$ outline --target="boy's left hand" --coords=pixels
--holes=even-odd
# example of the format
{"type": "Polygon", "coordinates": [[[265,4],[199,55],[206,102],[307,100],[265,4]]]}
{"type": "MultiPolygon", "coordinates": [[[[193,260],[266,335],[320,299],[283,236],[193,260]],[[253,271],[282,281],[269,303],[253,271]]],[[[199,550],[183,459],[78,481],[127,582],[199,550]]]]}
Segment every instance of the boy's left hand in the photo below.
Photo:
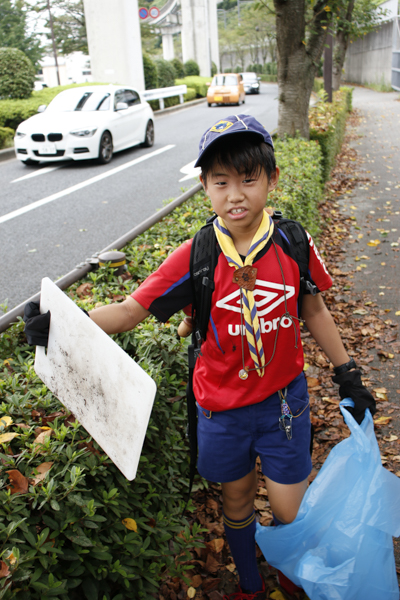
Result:
{"type": "Polygon", "coordinates": [[[350,398],[354,401],[354,407],[345,407],[354,417],[358,424],[361,424],[364,418],[366,408],[370,409],[371,415],[374,415],[376,411],[376,403],[372,395],[362,383],[361,378],[361,371],[357,369],[331,377],[333,381],[339,385],[339,394],[341,399],[350,398]]]}

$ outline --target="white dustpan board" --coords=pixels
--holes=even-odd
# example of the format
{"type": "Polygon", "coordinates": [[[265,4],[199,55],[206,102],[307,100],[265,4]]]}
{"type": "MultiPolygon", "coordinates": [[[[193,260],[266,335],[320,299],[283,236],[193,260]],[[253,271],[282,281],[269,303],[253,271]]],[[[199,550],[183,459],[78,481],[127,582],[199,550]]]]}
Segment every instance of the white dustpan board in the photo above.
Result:
{"type": "Polygon", "coordinates": [[[45,384],[88,432],[121,471],[127,479],[131,480],[135,477],[156,391],[156,384],[146,372],[131,358],[48,278],[44,278],[42,282],[40,312],[51,312],[50,332],[47,353],[43,347],[36,347],[35,371],[45,384]]]}

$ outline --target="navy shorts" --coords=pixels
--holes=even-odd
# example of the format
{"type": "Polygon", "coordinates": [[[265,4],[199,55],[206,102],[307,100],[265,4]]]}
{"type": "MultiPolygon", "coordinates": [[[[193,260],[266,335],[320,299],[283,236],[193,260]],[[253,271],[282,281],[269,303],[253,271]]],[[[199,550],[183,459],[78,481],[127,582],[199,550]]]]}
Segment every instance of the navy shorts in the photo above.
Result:
{"type": "Polygon", "coordinates": [[[310,442],[311,432],[309,398],[305,376],[303,372],[288,385],[287,402],[293,415],[292,424],[292,439],[288,440],[285,432],[279,429],[279,419],[281,412],[279,394],[275,393],[261,403],[221,412],[211,412],[197,405],[198,419],[198,441],[199,451],[197,468],[201,476],[210,481],[217,482],[226,482],[235,481],[245,476],[253,470],[258,455],[260,457],[263,474],[275,482],[283,484],[294,484],[305,480],[311,472],[310,442]]]}

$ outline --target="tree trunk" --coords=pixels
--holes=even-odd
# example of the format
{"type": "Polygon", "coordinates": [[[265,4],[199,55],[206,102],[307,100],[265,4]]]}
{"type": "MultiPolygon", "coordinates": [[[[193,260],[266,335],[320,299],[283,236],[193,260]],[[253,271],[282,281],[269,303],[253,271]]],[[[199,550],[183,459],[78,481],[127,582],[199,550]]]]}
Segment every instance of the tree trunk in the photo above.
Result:
{"type": "Polygon", "coordinates": [[[348,44],[348,40],[347,37],[343,31],[339,31],[335,39],[333,62],[332,83],[333,91],[337,91],[340,87],[343,67],[348,44]]]}
{"type": "Polygon", "coordinates": [[[333,90],[336,91],[339,89],[341,81],[342,72],[349,40],[349,26],[351,22],[355,1],[356,0],[349,0],[349,2],[344,19],[339,18],[338,27],[338,32],[335,39],[335,43],[333,61],[333,76],[332,80],[333,90]]]}
{"type": "Polygon", "coordinates": [[[320,26],[325,24],[328,17],[326,12],[322,10],[324,4],[317,2],[314,11],[313,27],[306,45],[305,0],[274,0],[276,15],[279,99],[278,134],[281,138],[285,135],[295,136],[297,132],[304,138],[309,139],[309,123],[308,118],[309,102],[318,65],[324,46],[327,30],[320,26]]]}

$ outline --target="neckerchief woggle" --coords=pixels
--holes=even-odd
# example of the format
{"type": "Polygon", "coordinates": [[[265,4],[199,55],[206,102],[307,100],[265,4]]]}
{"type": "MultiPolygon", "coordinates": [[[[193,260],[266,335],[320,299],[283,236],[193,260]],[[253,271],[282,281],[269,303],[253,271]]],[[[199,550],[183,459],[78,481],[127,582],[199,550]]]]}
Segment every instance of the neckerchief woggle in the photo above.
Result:
{"type": "MultiPolygon", "coordinates": [[[[216,237],[221,249],[227,260],[229,265],[237,269],[252,264],[255,257],[264,247],[272,236],[274,229],[273,221],[267,213],[263,210],[263,217],[258,229],[254,236],[244,262],[237,251],[230,233],[221,217],[217,217],[213,223],[216,237]]],[[[253,291],[248,290],[241,288],[240,291],[242,295],[243,303],[243,314],[245,325],[245,329],[250,355],[256,368],[257,372],[260,377],[264,376],[265,356],[262,343],[260,327],[253,291]]]]}

